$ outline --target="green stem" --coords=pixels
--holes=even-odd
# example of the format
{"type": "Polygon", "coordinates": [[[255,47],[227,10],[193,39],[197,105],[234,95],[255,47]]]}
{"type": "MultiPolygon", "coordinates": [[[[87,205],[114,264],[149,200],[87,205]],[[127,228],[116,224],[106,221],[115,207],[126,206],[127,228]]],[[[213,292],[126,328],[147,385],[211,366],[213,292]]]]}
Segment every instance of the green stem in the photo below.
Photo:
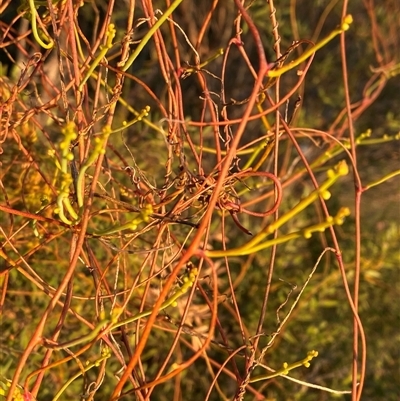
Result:
{"type": "Polygon", "coordinates": [[[269,374],[256,376],[250,379],[250,383],[253,383],[258,381],[270,379],[279,376],[286,375],[292,370],[299,367],[304,366],[308,368],[310,365],[310,361],[314,358],[318,356],[318,352],[313,350],[313,351],[308,352],[307,357],[302,360],[289,364],[285,362],[280,370],[277,371],[269,374]]]}
{"type": "Polygon", "coordinates": [[[105,45],[101,46],[99,55],[97,56],[90,66],[90,67],[84,78],[80,84],[79,86],[79,90],[81,93],[86,82],[91,76],[98,65],[103,59],[109,50],[112,46],[112,41],[116,34],[115,25],[111,23],[108,27],[108,30],[106,34],[107,39],[105,45]]]}
{"type": "Polygon", "coordinates": [[[103,361],[107,359],[111,356],[110,352],[107,352],[98,359],[93,362],[86,365],[85,366],[83,370],[81,370],[67,381],[57,393],[54,397],[52,401],[55,401],[59,399],[61,395],[68,387],[71,383],[86,372],[87,372],[94,367],[99,366],[99,364],[103,361]]]}
{"type": "Polygon", "coordinates": [[[84,182],[86,170],[94,163],[100,154],[105,152],[104,147],[107,141],[111,131],[110,126],[103,127],[103,132],[100,136],[95,138],[95,148],[86,161],[80,168],[76,184],[77,192],[77,197],[78,207],[82,208],[84,204],[84,182]]]}
{"type": "Polygon", "coordinates": [[[154,34],[168,18],[183,0],[175,0],[171,5],[158,20],[151,28],[143,38],[135,50],[128,59],[125,64],[122,68],[122,71],[127,71],[132,64],[143,49],[144,47],[154,34]]]}
{"type": "Polygon", "coordinates": [[[396,171],[390,173],[386,175],[380,179],[369,184],[365,187],[364,186],[364,190],[367,190],[371,188],[381,184],[394,177],[395,176],[400,174],[400,170],[396,170],[396,171]]]}
{"type": "Polygon", "coordinates": [[[256,245],[249,246],[248,243],[241,247],[227,250],[219,250],[205,251],[205,255],[210,258],[215,258],[239,256],[254,254],[262,250],[270,247],[274,245],[277,245],[302,237],[307,239],[311,237],[314,232],[322,232],[333,225],[340,225],[344,223],[344,218],[350,214],[350,210],[347,208],[342,208],[335,217],[330,217],[325,221],[294,232],[286,235],[262,242],[256,245]]]}

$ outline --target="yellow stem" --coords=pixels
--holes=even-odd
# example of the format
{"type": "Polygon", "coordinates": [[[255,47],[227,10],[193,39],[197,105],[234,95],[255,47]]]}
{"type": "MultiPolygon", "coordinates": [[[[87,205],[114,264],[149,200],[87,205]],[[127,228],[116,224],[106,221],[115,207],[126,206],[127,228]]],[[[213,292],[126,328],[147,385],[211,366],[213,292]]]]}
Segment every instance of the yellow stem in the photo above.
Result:
{"type": "Polygon", "coordinates": [[[287,65],[280,68],[276,70],[269,70],[266,75],[271,78],[275,78],[280,76],[290,70],[297,66],[313,55],[316,51],[320,49],[324,46],[330,41],[338,35],[345,31],[349,29],[350,24],[352,23],[353,19],[351,15],[347,15],[344,20],[341,26],[333,31],[326,37],[316,44],[307,50],[298,58],[291,62],[287,65]]]}
{"type": "Polygon", "coordinates": [[[54,44],[53,40],[46,35],[49,42],[47,44],[42,41],[37,30],[37,25],[36,21],[37,13],[34,0],[29,0],[29,4],[31,15],[31,21],[32,31],[35,39],[39,45],[46,49],[51,49],[54,45],[54,44]]]}
{"type": "MultiPolygon", "coordinates": [[[[101,320],[95,328],[89,333],[76,339],[61,344],[53,345],[50,343],[46,344],[47,347],[55,350],[66,349],[83,343],[87,343],[95,339],[103,330],[107,332],[127,324],[132,323],[144,317],[149,316],[152,312],[152,310],[142,312],[124,320],[117,322],[119,316],[115,316],[101,320]],[[112,324],[107,328],[103,328],[110,323],[112,324]]],[[[161,311],[169,306],[176,306],[177,299],[186,293],[193,285],[196,280],[198,272],[197,268],[193,268],[189,274],[189,275],[184,278],[184,283],[171,297],[164,301],[160,307],[159,311],[161,311]]]]}

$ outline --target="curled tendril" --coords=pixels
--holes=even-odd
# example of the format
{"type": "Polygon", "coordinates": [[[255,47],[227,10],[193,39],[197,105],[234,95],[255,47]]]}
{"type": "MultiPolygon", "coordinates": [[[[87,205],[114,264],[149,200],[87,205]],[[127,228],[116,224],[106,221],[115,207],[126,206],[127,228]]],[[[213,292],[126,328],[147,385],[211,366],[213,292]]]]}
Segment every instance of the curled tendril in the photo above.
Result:
{"type": "Polygon", "coordinates": [[[253,171],[249,170],[238,173],[235,177],[240,180],[252,177],[258,177],[271,179],[274,183],[276,188],[276,199],[274,204],[272,208],[268,210],[263,212],[259,212],[251,211],[245,208],[243,208],[237,200],[232,200],[229,198],[223,198],[219,201],[218,206],[224,210],[228,210],[233,220],[238,227],[244,232],[249,235],[252,235],[251,231],[245,228],[239,221],[237,217],[237,213],[242,213],[257,217],[265,217],[273,214],[278,209],[282,199],[282,188],[281,184],[279,180],[274,174],[267,172],[253,171]]]}

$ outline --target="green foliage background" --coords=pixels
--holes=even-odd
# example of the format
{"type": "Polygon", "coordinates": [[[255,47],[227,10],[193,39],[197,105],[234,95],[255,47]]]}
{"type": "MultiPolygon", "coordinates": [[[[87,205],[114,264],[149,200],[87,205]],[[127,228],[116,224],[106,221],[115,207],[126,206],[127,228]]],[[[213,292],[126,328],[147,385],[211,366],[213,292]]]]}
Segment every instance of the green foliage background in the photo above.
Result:
{"type": "MultiPolygon", "coordinates": [[[[359,309],[368,340],[367,374],[363,399],[397,401],[400,395],[398,387],[400,351],[399,211],[399,181],[398,176],[366,192],[362,204],[361,279],[359,309]]],[[[265,363],[274,369],[304,358],[308,351],[316,349],[319,353],[309,369],[295,369],[290,375],[301,380],[340,390],[349,389],[351,384],[352,342],[352,316],[334,258],[331,254],[319,266],[289,322],[267,355],[265,363]]],[[[18,360],[49,301],[48,297],[30,280],[14,269],[10,271],[8,290],[4,301],[1,320],[0,371],[2,378],[11,379],[18,360]]],[[[296,119],[296,126],[328,131],[344,104],[344,91],[338,40],[334,40],[317,53],[306,78],[301,109],[296,119]]],[[[118,164],[123,159],[131,161],[131,151],[139,168],[153,184],[163,180],[166,159],[165,140],[146,124],[139,121],[123,136],[116,136],[107,152],[111,182],[105,174],[100,180],[108,191],[116,190],[119,199],[136,204],[130,191],[131,183],[118,164]],[[115,149],[122,157],[115,157],[115,149]]],[[[277,323],[276,312],[288,297],[288,304],[278,311],[282,318],[310,272],[322,250],[331,241],[329,234],[313,235],[311,240],[301,239],[281,245],[275,262],[276,270],[264,327],[271,329],[260,341],[261,346],[266,344],[277,323]]],[[[342,4],[338,2],[285,0],[276,5],[283,50],[298,38],[311,38],[316,41],[334,29],[340,20],[342,4]],[[331,7],[316,36],[315,31],[327,6],[331,7]]],[[[22,157],[17,144],[9,140],[3,148],[1,180],[5,189],[0,195],[1,205],[10,204],[17,210],[36,212],[41,206],[40,196],[52,197],[50,189],[22,157]]],[[[376,52],[371,41],[370,20],[362,0],[354,0],[348,6],[355,21],[346,35],[350,92],[353,101],[361,99],[364,86],[371,76],[371,67],[376,65],[376,52]]],[[[233,281],[245,274],[235,289],[241,317],[250,335],[256,330],[270,251],[261,251],[249,259],[242,257],[232,258],[229,265],[233,281]]],[[[400,129],[400,78],[395,74],[375,102],[355,122],[356,135],[371,129],[373,138],[397,135],[400,129]]],[[[373,182],[398,168],[399,152],[398,140],[358,147],[358,169],[363,183],[373,182]]],[[[70,234],[66,233],[56,240],[42,246],[28,262],[49,285],[57,287],[63,270],[68,266],[70,234]]],[[[59,142],[59,125],[41,116],[46,132],[20,127],[24,145],[34,157],[44,175],[52,177],[55,163],[47,151],[59,142]]],[[[300,385],[281,377],[253,384],[269,400],[350,400],[350,395],[334,395],[300,385]]],[[[220,2],[200,52],[202,59],[209,58],[230,39],[233,32],[233,2],[220,2]]],[[[387,0],[375,6],[377,23],[384,34],[391,60],[400,63],[400,24],[396,19],[400,10],[396,1],[387,0]]],[[[129,72],[147,84],[163,103],[167,97],[166,87],[159,74],[157,54],[153,43],[145,47],[129,72]]],[[[160,328],[153,330],[141,359],[146,377],[153,378],[170,348],[173,337],[160,322],[160,328]]],[[[204,400],[210,384],[206,362],[200,359],[181,374],[180,400],[204,400]]],[[[225,86],[228,95],[236,100],[246,98],[252,90],[253,81],[240,56],[233,51],[225,86]]],[[[173,16],[193,43],[211,3],[185,0],[173,16]]],[[[91,274],[82,266],[75,276],[73,308],[84,317],[95,319],[91,274]]],[[[77,370],[76,364],[71,361],[48,371],[37,397],[40,401],[52,400],[57,389],[77,370]]],[[[147,105],[151,106],[150,121],[156,125],[161,118],[155,100],[150,98],[134,80],[126,80],[123,95],[127,103],[140,110],[147,105]]],[[[255,0],[249,10],[265,44],[267,57],[274,59],[269,13],[265,1],[255,0]]],[[[244,344],[238,323],[232,316],[232,306],[228,297],[221,302],[218,316],[229,337],[230,348],[236,349],[244,344]]],[[[351,216],[338,231],[350,285],[353,279],[354,251],[354,222],[351,216]]],[[[191,76],[182,82],[185,98],[184,111],[188,120],[198,120],[201,114],[200,90],[191,76]]],[[[354,184],[351,174],[335,185],[334,196],[328,202],[332,210],[338,210],[341,205],[354,209],[354,184]]],[[[19,70],[11,65],[9,55],[0,49],[3,88],[1,92],[3,102],[11,94],[7,88],[18,78],[19,70]]],[[[312,190],[310,181],[303,179],[286,188],[282,209],[289,210],[299,199],[312,190]]],[[[33,235],[32,225],[26,225],[13,238],[20,255],[28,252],[42,242],[33,235]]],[[[108,399],[116,380],[113,374],[121,367],[114,358],[107,366],[104,381],[94,399],[108,399]]],[[[313,205],[287,224],[286,232],[315,223],[321,209],[313,205]]],[[[93,368],[83,381],[78,380],[69,386],[62,399],[76,399],[99,372],[93,368]]],[[[89,39],[96,18],[88,1],[79,12],[79,21],[89,39]]],[[[63,331],[66,339],[86,334],[88,330],[74,316],[68,316],[63,331]]],[[[220,400],[223,392],[231,400],[236,390],[235,380],[221,378],[219,391],[213,390],[210,400],[220,400]]],[[[172,381],[157,387],[150,398],[161,401],[173,399],[176,390],[172,381]]],[[[119,2],[114,9],[113,20],[117,28],[116,42],[125,34],[117,26],[125,26],[125,2],[119,2]]],[[[230,249],[244,242],[241,231],[231,222],[227,224],[230,249]]],[[[97,260],[111,260],[114,252],[91,237],[90,242],[97,252],[97,260]]],[[[257,63],[256,50],[245,23],[242,40],[252,62],[257,63]]],[[[1,215],[4,230],[25,225],[26,218],[1,215]]],[[[264,135],[264,127],[257,121],[247,127],[246,141],[264,135]]],[[[325,147],[322,142],[315,147],[305,138],[301,143],[311,160],[325,147]]],[[[198,303],[194,312],[198,317],[197,330],[205,329],[210,318],[198,303]]],[[[147,248],[154,240],[154,233],[148,232],[135,242],[135,249],[147,248]]],[[[43,355],[40,351],[32,353],[26,374],[40,367],[43,355]]],[[[220,247],[220,218],[212,222],[212,246],[220,247]]],[[[100,216],[89,225],[91,230],[101,231],[109,226],[109,218],[100,216]]],[[[119,124],[133,117],[126,107],[118,107],[114,122],[119,124]]],[[[211,357],[222,364],[226,358],[226,351],[211,344],[211,357]]],[[[181,37],[181,59],[193,64],[192,53],[181,37]]],[[[136,273],[142,258],[131,254],[127,259],[127,267],[136,273]]],[[[250,217],[241,217],[241,223],[256,232],[261,223],[250,217]]],[[[226,274],[219,272],[219,294],[229,294],[226,274]]],[[[34,102],[34,84],[17,100],[23,103],[34,102]]],[[[134,311],[140,306],[143,287],[139,287],[129,306],[134,311]]],[[[292,88],[295,78],[289,74],[281,78],[283,90],[292,88]]],[[[4,13],[4,21],[11,21],[18,11],[10,5],[4,13]]],[[[193,352],[183,345],[179,349],[181,361],[188,359],[193,352]]],[[[218,76],[221,65],[220,57],[207,69],[218,76]]],[[[140,39],[148,27],[144,23],[134,32],[134,39],[140,39]]],[[[180,239],[189,233],[189,228],[183,226],[173,232],[180,239]]],[[[54,318],[43,334],[50,337],[58,321],[54,318]]],[[[205,170],[216,163],[211,154],[203,159],[205,170]]],[[[105,14],[107,2],[95,1],[100,16],[105,14]]],[[[212,146],[212,130],[204,132],[205,145],[212,146]]],[[[244,370],[243,355],[234,358],[239,370],[244,370]]],[[[86,358],[93,360],[100,350],[94,346],[86,358]]],[[[286,153],[295,158],[294,149],[282,148],[282,161],[286,153]]],[[[167,311],[173,320],[179,321],[179,313],[173,309],[167,311]]],[[[152,282],[154,289],[161,288],[164,276],[152,282]]],[[[218,80],[207,77],[211,89],[218,88],[218,80]]],[[[165,1],[153,1],[155,8],[165,9],[165,1]]],[[[189,343],[195,339],[186,332],[182,338],[189,343]]],[[[138,6],[136,18],[144,17],[142,9],[138,6]]],[[[116,264],[110,264],[110,274],[116,274],[116,264]]],[[[190,136],[199,135],[195,128],[189,128],[190,136]]],[[[61,313],[61,307],[56,307],[54,317],[61,313]]],[[[248,393],[245,399],[257,399],[248,393]]],[[[10,47],[14,57],[17,49],[10,47]]],[[[328,164],[333,165],[342,155],[328,164]]],[[[37,82],[37,91],[43,90],[37,82]]],[[[194,163],[189,154],[188,163],[194,163]]],[[[179,168],[175,159],[174,170],[179,168]]],[[[133,216],[125,215],[127,221],[133,216]]]]}

